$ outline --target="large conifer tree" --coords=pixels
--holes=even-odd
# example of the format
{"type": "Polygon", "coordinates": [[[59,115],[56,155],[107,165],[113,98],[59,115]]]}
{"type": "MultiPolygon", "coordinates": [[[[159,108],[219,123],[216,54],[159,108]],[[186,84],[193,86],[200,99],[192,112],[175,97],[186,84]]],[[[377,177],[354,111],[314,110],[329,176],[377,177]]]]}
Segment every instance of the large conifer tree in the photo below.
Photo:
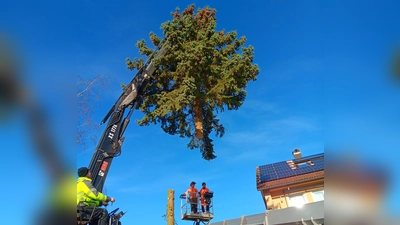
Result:
{"type": "MultiPolygon", "coordinates": [[[[213,131],[217,137],[222,137],[225,132],[224,127],[219,121],[216,115],[226,109],[230,110],[239,108],[244,102],[246,95],[245,89],[249,80],[256,80],[259,70],[257,64],[253,64],[253,46],[245,47],[246,37],[237,38],[236,31],[226,32],[224,30],[216,31],[216,10],[208,7],[200,8],[195,13],[195,5],[191,5],[181,13],[179,7],[172,13],[173,19],[162,24],[163,35],[167,38],[166,54],[155,61],[158,66],[154,75],[156,79],[150,82],[144,90],[144,97],[138,106],[145,115],[141,120],[137,121],[140,125],[159,124],[166,133],[191,138],[187,146],[191,149],[199,148],[204,159],[210,160],[215,158],[213,140],[209,137],[213,131]]],[[[146,41],[142,40],[135,45],[139,48],[141,54],[148,56],[154,51],[146,45],[146,41]]],[[[133,60],[127,59],[128,69],[139,69],[145,60],[136,58],[133,60]]],[[[151,32],[150,39],[154,46],[158,46],[162,39],[151,32]]]]}

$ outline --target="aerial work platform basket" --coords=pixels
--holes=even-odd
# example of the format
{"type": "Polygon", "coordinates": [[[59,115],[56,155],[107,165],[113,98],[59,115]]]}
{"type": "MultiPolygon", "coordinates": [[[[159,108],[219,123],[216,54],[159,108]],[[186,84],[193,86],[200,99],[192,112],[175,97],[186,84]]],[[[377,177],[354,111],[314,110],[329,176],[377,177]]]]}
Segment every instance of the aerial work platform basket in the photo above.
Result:
{"type": "Polygon", "coordinates": [[[201,221],[203,224],[207,224],[211,221],[210,220],[214,218],[213,192],[208,193],[204,194],[204,198],[203,205],[200,197],[197,192],[196,194],[197,198],[190,198],[190,193],[188,196],[182,195],[181,194],[180,199],[181,205],[180,203],[181,219],[183,220],[194,221],[194,225],[199,225],[201,221]],[[207,212],[203,211],[203,207],[205,211],[207,209],[207,205],[208,205],[209,211],[207,212]]]}

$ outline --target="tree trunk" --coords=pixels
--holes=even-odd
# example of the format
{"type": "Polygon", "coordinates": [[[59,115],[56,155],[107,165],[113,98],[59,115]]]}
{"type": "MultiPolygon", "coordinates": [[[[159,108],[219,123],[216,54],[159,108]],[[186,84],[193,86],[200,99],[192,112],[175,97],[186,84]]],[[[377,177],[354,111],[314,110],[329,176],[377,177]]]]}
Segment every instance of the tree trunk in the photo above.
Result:
{"type": "Polygon", "coordinates": [[[194,110],[195,128],[195,136],[199,139],[203,139],[204,135],[203,130],[203,124],[202,119],[203,117],[202,102],[200,98],[196,98],[194,101],[194,110]]]}
{"type": "Polygon", "coordinates": [[[170,189],[169,191],[168,189],[168,198],[167,215],[167,225],[173,225],[175,224],[174,217],[174,190],[170,189]]]}

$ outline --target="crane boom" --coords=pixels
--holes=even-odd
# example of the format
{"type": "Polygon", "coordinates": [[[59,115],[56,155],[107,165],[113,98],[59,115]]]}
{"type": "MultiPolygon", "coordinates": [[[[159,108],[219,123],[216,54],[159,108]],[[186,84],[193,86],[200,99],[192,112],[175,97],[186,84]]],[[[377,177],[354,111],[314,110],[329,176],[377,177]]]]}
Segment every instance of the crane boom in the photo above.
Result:
{"type": "Polygon", "coordinates": [[[150,77],[153,77],[153,73],[156,68],[154,64],[154,60],[164,55],[165,53],[165,46],[166,42],[162,41],[158,46],[159,46],[148,58],[144,66],[140,69],[114,104],[101,122],[101,124],[108,122],[94,153],[88,168],[92,175],[92,180],[93,186],[97,188],[98,191],[102,192],[106,178],[108,174],[113,159],[121,154],[121,147],[124,140],[123,134],[130,120],[130,117],[133,111],[135,103],[139,100],[144,88],[148,82],[150,77]],[[129,111],[124,119],[125,111],[129,107],[129,111]]]}

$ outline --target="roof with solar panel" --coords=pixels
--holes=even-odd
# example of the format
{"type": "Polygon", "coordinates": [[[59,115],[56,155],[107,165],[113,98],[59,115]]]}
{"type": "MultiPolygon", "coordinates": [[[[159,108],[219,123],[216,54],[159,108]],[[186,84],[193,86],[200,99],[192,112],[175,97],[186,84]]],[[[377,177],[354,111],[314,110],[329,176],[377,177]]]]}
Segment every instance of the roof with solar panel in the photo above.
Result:
{"type": "Polygon", "coordinates": [[[294,155],[294,159],[279,162],[256,167],[257,189],[260,190],[267,189],[286,185],[305,181],[320,178],[324,176],[324,153],[317,154],[304,157],[302,157],[300,150],[296,149],[291,153],[294,155]]]}

